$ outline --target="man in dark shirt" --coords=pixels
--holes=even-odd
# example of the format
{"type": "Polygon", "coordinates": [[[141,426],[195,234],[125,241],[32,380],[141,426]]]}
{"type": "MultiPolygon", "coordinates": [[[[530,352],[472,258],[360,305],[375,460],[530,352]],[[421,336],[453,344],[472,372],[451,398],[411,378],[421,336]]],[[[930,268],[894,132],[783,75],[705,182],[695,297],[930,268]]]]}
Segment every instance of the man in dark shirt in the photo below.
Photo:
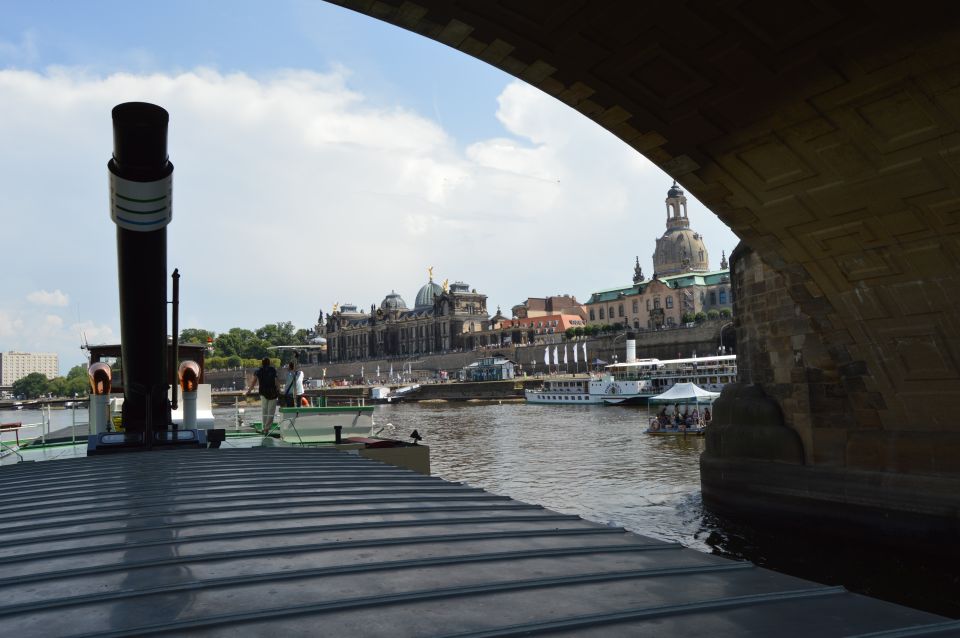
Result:
{"type": "Polygon", "coordinates": [[[278,391],[276,369],[271,365],[269,357],[264,357],[260,368],[255,371],[253,378],[245,393],[251,394],[254,386],[259,385],[259,395],[261,400],[262,416],[262,431],[264,435],[268,434],[273,423],[277,405],[278,391]]]}

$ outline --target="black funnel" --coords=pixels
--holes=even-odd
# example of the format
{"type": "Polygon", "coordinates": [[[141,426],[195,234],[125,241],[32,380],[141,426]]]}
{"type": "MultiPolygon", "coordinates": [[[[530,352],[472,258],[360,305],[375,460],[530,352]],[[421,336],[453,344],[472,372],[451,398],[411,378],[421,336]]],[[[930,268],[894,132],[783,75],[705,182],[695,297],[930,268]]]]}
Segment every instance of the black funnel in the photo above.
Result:
{"type": "Polygon", "coordinates": [[[107,165],[110,172],[111,217],[117,225],[117,242],[123,385],[124,389],[123,426],[129,432],[145,432],[148,446],[153,431],[165,430],[170,422],[170,410],[167,394],[169,383],[167,345],[167,296],[166,227],[172,216],[172,164],[168,161],[167,142],[168,112],[153,104],[132,102],[118,105],[112,111],[114,145],[113,156],[107,165]]]}

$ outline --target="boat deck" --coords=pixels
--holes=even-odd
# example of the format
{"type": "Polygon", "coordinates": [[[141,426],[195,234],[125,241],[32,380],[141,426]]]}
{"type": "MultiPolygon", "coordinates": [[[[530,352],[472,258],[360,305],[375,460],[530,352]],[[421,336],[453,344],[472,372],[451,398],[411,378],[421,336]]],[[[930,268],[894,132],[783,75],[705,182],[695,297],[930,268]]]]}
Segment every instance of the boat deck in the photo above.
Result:
{"type": "Polygon", "coordinates": [[[6,636],[216,635],[343,636],[508,636],[529,634],[627,636],[863,636],[958,635],[960,623],[653,539],[337,451],[321,449],[254,448],[136,453],[20,464],[0,470],[7,496],[0,503],[0,623],[6,636]]]}

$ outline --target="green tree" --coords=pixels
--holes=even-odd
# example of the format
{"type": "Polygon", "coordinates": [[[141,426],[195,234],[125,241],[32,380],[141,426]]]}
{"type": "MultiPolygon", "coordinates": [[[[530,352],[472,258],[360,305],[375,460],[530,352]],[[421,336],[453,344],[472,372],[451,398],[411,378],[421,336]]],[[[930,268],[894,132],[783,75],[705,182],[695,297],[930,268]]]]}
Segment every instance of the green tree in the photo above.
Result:
{"type": "Polygon", "coordinates": [[[226,361],[228,367],[233,368],[237,368],[241,366],[243,361],[241,357],[237,355],[230,355],[226,361]]]}
{"type": "Polygon", "coordinates": [[[256,330],[255,333],[256,337],[267,342],[272,346],[287,345],[296,345],[306,343],[306,330],[298,331],[295,327],[292,322],[279,322],[275,324],[268,324],[256,330]]]}
{"type": "Polygon", "coordinates": [[[207,345],[209,339],[213,339],[217,336],[215,332],[203,329],[191,328],[181,330],[179,337],[179,342],[182,343],[207,345]]]}
{"type": "Polygon", "coordinates": [[[686,312],[682,314],[681,319],[682,323],[690,323],[695,321],[695,317],[694,313],[690,312],[686,312]]]}
{"type": "Polygon", "coordinates": [[[710,309],[707,313],[707,319],[711,320],[715,320],[719,318],[720,316],[720,312],[716,309],[710,309]]]}
{"type": "Polygon", "coordinates": [[[231,329],[226,333],[221,333],[214,342],[215,355],[224,357],[237,356],[243,358],[255,358],[259,359],[267,355],[267,348],[273,344],[257,336],[253,331],[236,327],[231,329]]]}
{"type": "Polygon", "coordinates": [[[567,339],[573,339],[576,335],[575,329],[571,327],[566,329],[564,334],[567,339]]]}
{"type": "Polygon", "coordinates": [[[701,311],[696,313],[694,317],[694,321],[697,323],[702,323],[707,320],[707,315],[703,312],[701,311]]]}
{"type": "Polygon", "coordinates": [[[579,326],[574,329],[574,333],[576,337],[581,337],[583,336],[585,332],[585,328],[581,326],[579,326]]]}
{"type": "Polygon", "coordinates": [[[725,319],[728,319],[732,317],[732,310],[729,308],[722,308],[720,311],[720,316],[725,319]]]}
{"type": "Polygon", "coordinates": [[[35,372],[29,374],[13,383],[12,387],[14,395],[31,399],[39,397],[49,392],[49,380],[41,373],[35,372]]]}
{"type": "Polygon", "coordinates": [[[66,376],[67,380],[72,379],[81,378],[86,384],[87,374],[87,366],[83,364],[79,364],[72,367],[68,372],[66,376]]]}

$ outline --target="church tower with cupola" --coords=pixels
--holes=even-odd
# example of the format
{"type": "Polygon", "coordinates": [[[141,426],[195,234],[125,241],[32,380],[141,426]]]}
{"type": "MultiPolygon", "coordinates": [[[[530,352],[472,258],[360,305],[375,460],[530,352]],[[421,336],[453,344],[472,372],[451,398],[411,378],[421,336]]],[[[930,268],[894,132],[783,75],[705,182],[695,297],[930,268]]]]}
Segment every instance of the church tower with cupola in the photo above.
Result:
{"type": "Polygon", "coordinates": [[[689,273],[709,272],[709,260],[706,247],[702,236],[690,228],[687,207],[687,200],[683,191],[675,181],[669,190],[665,201],[667,214],[666,225],[667,229],[663,236],[656,240],[655,252],[653,256],[654,278],[689,273]]]}

